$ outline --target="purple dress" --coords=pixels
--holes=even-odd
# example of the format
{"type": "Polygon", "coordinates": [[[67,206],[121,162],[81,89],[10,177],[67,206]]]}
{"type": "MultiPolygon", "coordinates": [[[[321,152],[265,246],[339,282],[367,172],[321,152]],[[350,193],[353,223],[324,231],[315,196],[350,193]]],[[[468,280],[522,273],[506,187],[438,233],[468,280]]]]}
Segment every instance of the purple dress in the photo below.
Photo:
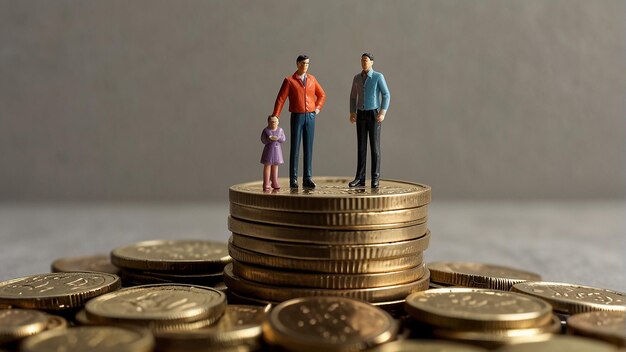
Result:
{"type": "Polygon", "coordinates": [[[267,164],[274,165],[284,164],[281,146],[280,144],[284,142],[286,139],[283,129],[279,127],[275,130],[272,130],[266,127],[262,132],[261,136],[261,140],[263,144],[265,144],[261,158],[261,163],[265,165],[267,164]],[[279,137],[277,141],[271,141],[268,137],[273,136],[279,137]]]}

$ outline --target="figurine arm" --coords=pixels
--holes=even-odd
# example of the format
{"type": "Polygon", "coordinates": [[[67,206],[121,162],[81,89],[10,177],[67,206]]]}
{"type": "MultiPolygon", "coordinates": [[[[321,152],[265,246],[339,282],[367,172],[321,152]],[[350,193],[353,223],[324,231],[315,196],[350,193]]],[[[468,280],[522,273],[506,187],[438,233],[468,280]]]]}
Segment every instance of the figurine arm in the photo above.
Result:
{"type": "Polygon", "coordinates": [[[289,93],[289,83],[287,79],[288,78],[285,78],[280,89],[275,102],[274,109],[272,115],[278,117],[279,119],[279,116],[282,110],[289,93]]]}
{"type": "Polygon", "coordinates": [[[358,90],[357,87],[356,76],[355,76],[352,83],[351,94],[350,92],[349,110],[350,114],[356,114],[357,102],[357,94],[358,90]]]}
{"type": "Polygon", "coordinates": [[[268,136],[265,131],[264,129],[261,134],[261,140],[263,144],[267,144],[271,142],[268,136]]]}
{"type": "Polygon", "coordinates": [[[279,136],[277,141],[280,143],[282,143],[286,141],[286,137],[284,133],[284,130],[281,129],[279,133],[279,136]]]}
{"type": "Polygon", "coordinates": [[[382,96],[381,111],[387,111],[389,107],[390,101],[391,96],[387,85],[384,77],[381,73],[380,80],[378,86],[382,96]]]}
{"type": "Polygon", "coordinates": [[[321,86],[317,80],[315,80],[315,94],[317,98],[316,103],[316,109],[317,111],[321,111],[326,99],[326,94],[321,86]]]}

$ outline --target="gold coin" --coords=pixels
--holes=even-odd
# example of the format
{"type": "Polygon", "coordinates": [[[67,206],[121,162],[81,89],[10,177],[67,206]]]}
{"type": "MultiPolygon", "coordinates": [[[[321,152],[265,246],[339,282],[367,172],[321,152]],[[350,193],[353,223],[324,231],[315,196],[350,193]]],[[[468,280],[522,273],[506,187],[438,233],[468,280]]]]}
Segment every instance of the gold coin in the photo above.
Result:
{"type": "Polygon", "coordinates": [[[326,228],[352,230],[377,230],[408,226],[419,224],[425,222],[428,214],[428,207],[424,206],[413,208],[394,210],[370,212],[342,213],[304,213],[261,209],[242,206],[230,203],[230,215],[235,218],[245,220],[270,224],[283,225],[297,227],[326,228]]]}
{"type": "Polygon", "coordinates": [[[59,310],[83,306],[86,301],[96,296],[116,290],[120,287],[121,282],[118,276],[111,274],[96,272],[70,272],[66,273],[53,273],[36,275],[0,282],[0,303],[16,307],[55,310],[59,310]]]}
{"type": "Polygon", "coordinates": [[[126,327],[99,326],[97,327],[80,327],[64,329],[57,329],[44,332],[26,339],[22,344],[20,351],[31,352],[68,351],[95,352],[115,351],[118,352],[151,352],[155,346],[154,339],[148,331],[126,327]]]}
{"type": "MultiPolygon", "coordinates": [[[[286,188],[268,194],[263,191],[261,181],[240,184],[230,187],[229,198],[231,203],[252,207],[267,209],[315,212],[355,212],[392,210],[419,207],[430,203],[431,197],[431,190],[429,186],[407,182],[381,179],[379,189],[363,188],[349,188],[348,183],[352,180],[344,177],[316,177],[315,181],[317,185],[315,189],[302,189],[294,190],[286,188]]],[[[287,178],[281,178],[282,183],[288,183],[287,178]]]]}
{"type": "Polygon", "coordinates": [[[252,296],[269,301],[276,301],[280,302],[295,298],[309,296],[324,296],[345,297],[357,299],[370,302],[390,301],[403,299],[410,293],[427,289],[429,277],[428,270],[423,277],[416,281],[397,285],[373,288],[359,289],[329,289],[285,287],[267,285],[245,280],[233,275],[231,263],[224,268],[224,280],[229,289],[248,296],[252,296]]]}
{"type": "Polygon", "coordinates": [[[561,331],[561,321],[557,316],[553,315],[552,319],[548,324],[541,326],[529,328],[489,330],[478,330],[470,331],[442,329],[434,329],[432,333],[435,337],[450,340],[478,345],[489,349],[493,349],[504,345],[544,341],[552,337],[561,331]]]}
{"type": "Polygon", "coordinates": [[[354,245],[329,245],[299,244],[258,239],[233,233],[229,242],[237,247],[249,249],[256,252],[274,256],[298,259],[323,260],[360,260],[383,259],[398,257],[404,257],[417,254],[425,251],[428,247],[431,232],[427,232],[423,237],[416,239],[404,241],[378,244],[354,245]]]}
{"type": "Polygon", "coordinates": [[[626,295],[623,293],[606,289],[592,287],[572,284],[551,282],[525,282],[516,284],[510,289],[514,292],[517,292],[541,298],[549,302],[555,311],[568,314],[573,314],[591,311],[626,311],[626,295]]]}
{"type": "Polygon", "coordinates": [[[567,327],[568,333],[603,340],[621,347],[626,347],[626,312],[588,312],[571,316],[567,321],[567,327]]]}
{"type": "Polygon", "coordinates": [[[442,328],[462,330],[524,328],[536,327],[547,324],[552,317],[552,307],[542,300],[516,293],[484,289],[460,288],[442,288],[413,293],[406,298],[406,311],[417,320],[421,322],[442,328]]]}
{"type": "Polygon", "coordinates": [[[361,301],[337,297],[308,297],[290,300],[280,304],[273,309],[263,324],[263,332],[265,340],[271,345],[276,345],[289,350],[304,351],[355,351],[375,346],[395,339],[398,328],[397,324],[389,314],[380,309],[361,301]]]}
{"type": "Polygon", "coordinates": [[[425,271],[423,265],[419,265],[413,268],[399,271],[391,272],[368,274],[337,274],[311,273],[288,271],[281,271],[257,266],[253,266],[235,261],[232,264],[233,274],[245,280],[276,286],[290,286],[316,288],[331,289],[357,289],[378,287],[402,284],[416,281],[423,277],[425,271]]]}
{"type": "Polygon", "coordinates": [[[2,309],[0,312],[0,344],[5,343],[36,334],[46,329],[48,322],[48,316],[44,313],[35,310],[17,309],[2,309]]]}
{"type": "Polygon", "coordinates": [[[75,322],[79,325],[101,325],[96,322],[93,321],[88,318],[85,310],[81,308],[81,310],[77,312],[74,318],[75,322]]]}
{"type": "Polygon", "coordinates": [[[513,284],[526,281],[537,281],[542,278],[537,274],[497,265],[465,262],[434,262],[426,264],[432,275],[431,280],[436,283],[440,284],[478,288],[484,288],[509,291],[513,284]]]}
{"type": "Polygon", "coordinates": [[[319,260],[297,259],[282,257],[272,256],[247,250],[235,246],[231,243],[229,246],[229,252],[233,259],[243,263],[260,266],[282,269],[308,271],[320,273],[347,274],[370,273],[375,273],[404,270],[409,269],[418,265],[422,264],[423,257],[423,253],[409,256],[388,259],[372,260],[319,260]]]}
{"type": "Polygon", "coordinates": [[[161,331],[187,329],[195,326],[199,327],[208,325],[218,319],[224,311],[226,304],[226,296],[221,292],[211,288],[199,287],[188,285],[148,285],[122,289],[96,298],[88,302],[85,307],[86,315],[90,321],[102,323],[129,323],[148,327],[156,332],[161,331]]]}
{"type": "Polygon", "coordinates": [[[158,336],[156,341],[160,349],[170,352],[175,352],[179,351],[183,352],[204,351],[231,347],[242,346],[246,347],[251,350],[258,350],[262,348],[261,325],[271,307],[270,305],[263,306],[237,305],[228,305],[222,317],[214,324],[204,328],[182,332],[175,332],[163,333],[158,336]]]}
{"type": "Polygon", "coordinates": [[[427,226],[425,221],[414,225],[402,227],[378,230],[337,230],[321,228],[307,228],[270,225],[237,219],[229,216],[228,221],[228,227],[231,232],[262,239],[292,242],[318,244],[371,244],[403,241],[421,237],[427,232],[427,226]]]}
{"type": "Polygon", "coordinates": [[[113,274],[118,274],[119,269],[111,263],[109,255],[94,255],[90,256],[68,257],[58,259],[53,262],[51,266],[52,272],[77,272],[75,271],[83,272],[90,271],[103,272],[113,274]]]}
{"type": "Polygon", "coordinates": [[[405,340],[401,341],[396,341],[380,345],[368,351],[369,352],[485,352],[488,350],[476,347],[447,341],[425,340],[405,340]]]}
{"type": "Polygon", "coordinates": [[[225,243],[200,240],[152,240],[114,249],[111,253],[111,260],[116,266],[128,269],[164,271],[186,274],[201,272],[219,272],[223,266],[232,260],[228,255],[228,249],[225,243]]]}
{"type": "Polygon", "coordinates": [[[556,351],[577,352],[615,352],[617,351],[615,347],[609,344],[602,342],[584,338],[569,336],[560,336],[556,335],[545,341],[512,345],[508,345],[497,350],[499,352],[552,352],[556,351]]]}

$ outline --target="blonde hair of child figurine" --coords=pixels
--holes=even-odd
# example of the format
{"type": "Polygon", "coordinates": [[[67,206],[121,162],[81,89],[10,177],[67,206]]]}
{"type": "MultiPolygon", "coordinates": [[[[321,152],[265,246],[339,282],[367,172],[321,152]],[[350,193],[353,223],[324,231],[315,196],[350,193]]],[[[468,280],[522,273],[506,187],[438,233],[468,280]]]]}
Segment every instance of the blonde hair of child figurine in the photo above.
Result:
{"type": "Polygon", "coordinates": [[[261,134],[261,142],[265,145],[261,157],[261,163],[264,165],[263,170],[263,191],[270,191],[270,181],[272,189],[280,189],[280,186],[278,182],[278,165],[283,164],[284,163],[281,145],[286,139],[283,129],[278,127],[279,121],[277,117],[273,116],[269,116],[267,120],[268,125],[263,130],[261,134]]]}

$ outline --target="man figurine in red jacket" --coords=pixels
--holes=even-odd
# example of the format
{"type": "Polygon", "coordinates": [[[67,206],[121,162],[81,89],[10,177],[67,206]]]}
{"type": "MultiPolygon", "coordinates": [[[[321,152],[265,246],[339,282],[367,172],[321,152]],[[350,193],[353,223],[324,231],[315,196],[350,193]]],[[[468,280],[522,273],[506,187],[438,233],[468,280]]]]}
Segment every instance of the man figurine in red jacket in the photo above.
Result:
{"type": "Polygon", "coordinates": [[[290,135],[291,141],[289,165],[290,188],[298,188],[298,170],[300,143],[303,139],[303,188],[314,188],[315,184],[312,179],[312,158],[315,122],[315,118],[322,108],[326,99],[326,94],[314,76],[307,73],[309,65],[309,57],[301,54],[297,59],[297,71],[292,75],[285,78],[276,99],[272,116],[279,117],[286,99],[289,98],[289,109],[291,113],[290,126],[290,135]]]}

